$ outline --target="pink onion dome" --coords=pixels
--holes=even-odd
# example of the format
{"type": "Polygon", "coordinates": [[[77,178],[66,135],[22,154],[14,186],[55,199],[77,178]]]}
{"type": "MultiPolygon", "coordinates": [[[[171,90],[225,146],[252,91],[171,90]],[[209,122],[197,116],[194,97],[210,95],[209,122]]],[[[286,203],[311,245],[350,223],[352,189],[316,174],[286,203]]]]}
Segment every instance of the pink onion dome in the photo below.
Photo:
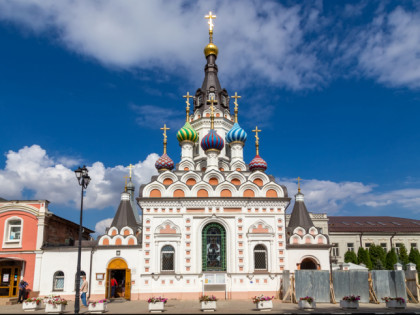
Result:
{"type": "Polygon", "coordinates": [[[156,161],[155,165],[156,169],[160,172],[161,172],[174,169],[174,163],[172,159],[165,153],[156,161]]]}
{"type": "Polygon", "coordinates": [[[212,149],[219,150],[219,151],[223,149],[224,145],[224,141],[222,137],[218,135],[216,131],[214,129],[210,129],[210,130],[206,136],[204,136],[201,142],[201,146],[204,151],[206,151],[212,149]]]}
{"type": "Polygon", "coordinates": [[[262,171],[264,172],[267,168],[267,163],[258,155],[256,155],[253,160],[249,163],[249,167],[250,171],[258,171],[256,170],[262,171]]]}

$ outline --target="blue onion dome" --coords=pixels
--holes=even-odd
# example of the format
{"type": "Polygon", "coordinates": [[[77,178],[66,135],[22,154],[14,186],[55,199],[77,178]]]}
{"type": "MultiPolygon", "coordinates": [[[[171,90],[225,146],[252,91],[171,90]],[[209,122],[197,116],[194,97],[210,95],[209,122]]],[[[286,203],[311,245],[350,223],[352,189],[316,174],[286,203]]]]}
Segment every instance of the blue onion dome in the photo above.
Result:
{"type": "Polygon", "coordinates": [[[198,135],[197,133],[188,121],[184,124],[184,125],[177,133],[177,135],[176,135],[179,142],[185,141],[189,141],[196,142],[198,139],[198,135]]]}
{"type": "Polygon", "coordinates": [[[249,167],[250,171],[258,171],[256,170],[262,171],[264,172],[267,168],[267,163],[258,155],[256,155],[253,160],[249,163],[249,167]]]}
{"type": "Polygon", "coordinates": [[[160,172],[161,172],[174,169],[174,163],[172,159],[165,153],[156,161],[155,165],[156,169],[160,172]]]}
{"type": "Polygon", "coordinates": [[[201,144],[202,149],[205,151],[212,149],[219,150],[219,151],[223,149],[224,145],[224,141],[221,136],[219,136],[215,130],[211,129],[206,136],[202,139],[201,144]]]}
{"type": "Polygon", "coordinates": [[[227,143],[230,143],[238,141],[244,143],[246,143],[245,142],[247,138],[247,133],[240,127],[238,123],[234,123],[233,127],[231,129],[227,134],[225,138],[227,143]]]}

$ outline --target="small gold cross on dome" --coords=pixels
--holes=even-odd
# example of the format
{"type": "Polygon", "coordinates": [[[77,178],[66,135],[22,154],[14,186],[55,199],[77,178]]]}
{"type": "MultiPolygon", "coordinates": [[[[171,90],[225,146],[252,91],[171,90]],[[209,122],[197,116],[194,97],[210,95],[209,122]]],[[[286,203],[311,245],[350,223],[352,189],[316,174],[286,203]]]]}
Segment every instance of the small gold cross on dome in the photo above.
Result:
{"type": "Polygon", "coordinates": [[[256,133],[255,136],[256,140],[258,141],[259,140],[258,133],[259,132],[261,132],[261,130],[259,130],[257,126],[256,126],[255,130],[253,130],[251,131],[256,133]]]}
{"type": "Polygon", "coordinates": [[[129,168],[129,175],[130,173],[129,177],[131,181],[132,175],[132,170],[134,167],[131,163],[130,164],[127,168],[129,168]]]}
{"type": "Polygon", "coordinates": [[[186,103],[188,106],[188,108],[190,104],[189,101],[190,98],[194,98],[194,96],[190,95],[188,91],[187,94],[182,97],[187,99],[186,102],[186,103]]]}
{"type": "Polygon", "coordinates": [[[164,127],[159,129],[164,130],[163,134],[165,141],[167,138],[167,136],[166,131],[171,129],[169,128],[168,127],[167,129],[166,124],[164,124],[164,127]]]}
{"type": "Polygon", "coordinates": [[[236,91],[234,96],[230,96],[235,99],[234,104],[235,104],[235,108],[236,110],[238,106],[237,99],[241,98],[242,97],[236,94],[238,93],[236,91]]]}
{"type": "Polygon", "coordinates": [[[209,27],[209,31],[212,32],[214,27],[213,20],[214,19],[216,18],[216,15],[213,15],[211,11],[210,11],[208,15],[205,15],[205,19],[206,19],[210,20],[208,21],[209,27]]]}
{"type": "Polygon", "coordinates": [[[124,176],[125,182],[125,191],[127,191],[127,179],[131,177],[128,176],[124,176]]]}
{"type": "Polygon", "coordinates": [[[298,176],[297,180],[298,182],[298,192],[300,192],[301,191],[300,186],[300,181],[303,179],[298,176]]]}

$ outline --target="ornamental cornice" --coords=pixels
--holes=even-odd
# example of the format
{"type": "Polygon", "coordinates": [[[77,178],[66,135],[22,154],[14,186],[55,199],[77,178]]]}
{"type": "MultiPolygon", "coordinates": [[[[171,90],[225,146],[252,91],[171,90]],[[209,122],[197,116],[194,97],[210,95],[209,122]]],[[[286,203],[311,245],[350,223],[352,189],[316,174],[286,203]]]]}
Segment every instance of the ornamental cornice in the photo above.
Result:
{"type": "Polygon", "coordinates": [[[163,208],[170,207],[175,208],[185,207],[189,208],[200,207],[254,207],[258,208],[261,207],[272,207],[283,208],[287,207],[290,201],[290,198],[279,198],[276,200],[260,199],[254,200],[250,200],[246,198],[237,199],[229,198],[230,199],[224,198],[199,199],[195,198],[188,199],[172,198],[145,198],[139,200],[139,204],[141,208],[163,208]]]}

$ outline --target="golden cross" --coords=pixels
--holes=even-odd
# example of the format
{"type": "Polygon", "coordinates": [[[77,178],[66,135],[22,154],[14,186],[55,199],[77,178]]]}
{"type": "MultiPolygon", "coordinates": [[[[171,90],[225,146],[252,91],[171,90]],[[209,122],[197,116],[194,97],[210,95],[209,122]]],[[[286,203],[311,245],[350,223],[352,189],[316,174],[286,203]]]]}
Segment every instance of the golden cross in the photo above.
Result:
{"type": "Polygon", "coordinates": [[[213,19],[217,18],[216,17],[216,15],[213,15],[211,11],[210,11],[208,15],[205,15],[205,19],[208,19],[209,29],[210,33],[212,33],[214,25],[213,23],[213,19]]]}
{"type": "Polygon", "coordinates": [[[237,124],[238,120],[237,116],[238,112],[238,106],[237,99],[242,97],[236,94],[238,93],[236,91],[234,96],[230,96],[235,99],[234,103],[235,105],[234,109],[235,113],[235,121],[237,124]]]}
{"type": "Polygon", "coordinates": [[[251,131],[256,133],[255,137],[257,142],[258,142],[259,138],[258,136],[258,132],[261,132],[261,129],[260,131],[256,125],[256,129],[251,131]]]}
{"type": "Polygon", "coordinates": [[[209,102],[210,102],[211,118],[210,116],[211,120],[211,129],[214,129],[214,104],[217,104],[217,100],[214,99],[214,96],[212,96],[209,102]]]}
{"type": "Polygon", "coordinates": [[[189,100],[190,98],[194,98],[194,96],[188,94],[190,93],[188,91],[186,96],[185,94],[184,96],[182,97],[187,99],[186,102],[187,106],[186,107],[186,120],[188,123],[189,117],[190,105],[189,100]]]}
{"type": "Polygon", "coordinates": [[[298,182],[298,190],[299,194],[301,190],[300,187],[300,181],[303,179],[298,176],[297,180],[298,182]]]}
{"type": "Polygon", "coordinates": [[[168,127],[167,129],[166,124],[164,124],[164,127],[159,129],[164,130],[163,137],[164,135],[164,140],[168,139],[167,138],[167,136],[166,131],[171,129],[169,128],[168,127]]]}
{"type": "Polygon", "coordinates": [[[127,191],[127,179],[131,177],[128,176],[124,176],[125,182],[125,191],[127,191]]]}
{"type": "Polygon", "coordinates": [[[255,130],[253,130],[251,131],[256,133],[255,137],[256,139],[256,144],[255,142],[256,148],[256,155],[259,155],[259,141],[258,132],[261,132],[261,130],[259,130],[257,126],[256,126],[255,130]]]}
{"type": "Polygon", "coordinates": [[[130,165],[126,168],[129,168],[129,173],[130,171],[129,175],[130,173],[129,177],[131,181],[132,175],[132,170],[134,166],[130,163],[130,165]]]}

